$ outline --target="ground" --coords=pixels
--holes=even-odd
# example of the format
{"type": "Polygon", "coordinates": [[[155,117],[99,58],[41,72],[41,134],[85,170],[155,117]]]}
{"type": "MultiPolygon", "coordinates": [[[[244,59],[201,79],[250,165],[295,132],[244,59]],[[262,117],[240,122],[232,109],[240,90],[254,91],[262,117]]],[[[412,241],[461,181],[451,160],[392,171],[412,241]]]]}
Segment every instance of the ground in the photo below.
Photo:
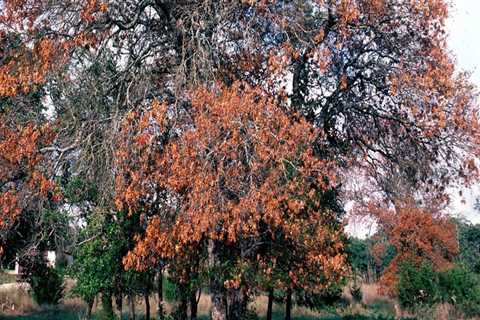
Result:
{"type": "MultiPolygon", "coordinates": [[[[73,297],[67,294],[59,307],[41,307],[35,304],[28,293],[28,288],[18,283],[13,282],[16,278],[5,274],[0,274],[0,297],[0,320],[82,320],[85,313],[85,304],[81,299],[73,297]]],[[[394,302],[379,295],[376,285],[362,285],[363,303],[354,307],[350,307],[342,311],[343,316],[332,315],[332,310],[319,313],[303,308],[293,308],[293,320],[312,320],[316,319],[327,320],[394,320],[394,302]],[[351,314],[363,314],[354,316],[351,314]]],[[[256,311],[260,319],[265,319],[266,312],[267,298],[263,296],[258,296],[249,308],[256,311]]],[[[208,295],[202,295],[199,304],[199,320],[209,320],[210,300],[208,295]]],[[[284,320],[283,307],[277,304],[274,308],[274,320],[284,320]]],[[[136,306],[138,319],[142,319],[144,305],[142,300],[138,298],[136,306]]],[[[153,295],[151,301],[151,311],[154,315],[158,304],[153,295]]],[[[173,308],[172,304],[167,302],[164,306],[168,313],[173,308]]],[[[94,305],[94,313],[98,307],[94,305]]],[[[349,299],[347,292],[345,299],[349,299]]],[[[124,320],[128,315],[124,314],[124,320]]],[[[128,305],[125,300],[124,306],[128,305]]],[[[71,287],[71,283],[66,287],[71,287]]]]}

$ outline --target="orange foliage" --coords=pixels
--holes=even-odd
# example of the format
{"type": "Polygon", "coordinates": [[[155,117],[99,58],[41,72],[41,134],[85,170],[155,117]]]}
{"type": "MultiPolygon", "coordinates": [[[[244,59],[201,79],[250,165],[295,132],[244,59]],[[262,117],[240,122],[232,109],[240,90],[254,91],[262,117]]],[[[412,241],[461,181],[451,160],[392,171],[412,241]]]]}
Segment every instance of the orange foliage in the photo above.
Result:
{"type": "Polygon", "coordinates": [[[12,225],[21,213],[24,208],[29,205],[28,198],[35,197],[36,199],[43,198],[52,193],[56,193],[55,186],[53,182],[45,175],[44,158],[41,152],[40,148],[51,143],[53,136],[51,130],[46,127],[38,127],[32,124],[12,129],[7,126],[5,120],[0,123],[0,182],[2,186],[0,190],[0,231],[5,231],[12,225]]]}
{"type": "Polygon", "coordinates": [[[195,90],[192,95],[192,120],[172,129],[166,106],[155,103],[150,111],[139,115],[130,115],[126,118],[122,136],[126,138],[121,144],[118,154],[119,174],[117,178],[117,205],[119,209],[138,210],[151,210],[149,203],[161,189],[167,194],[164,205],[149,222],[145,235],[125,260],[126,266],[143,268],[145,261],[173,257],[191,244],[210,239],[232,245],[245,239],[254,239],[262,233],[273,234],[279,229],[284,230],[285,238],[308,249],[303,267],[291,275],[292,282],[307,286],[313,282],[300,284],[301,278],[309,272],[322,270],[326,276],[336,279],[345,271],[345,258],[342,252],[341,230],[335,231],[328,227],[330,219],[336,219],[327,211],[308,212],[308,206],[321,207],[311,195],[319,190],[326,190],[337,183],[334,164],[314,156],[313,143],[321,134],[303,119],[292,120],[260,90],[238,83],[229,88],[220,88],[213,92],[206,89],[195,90]],[[180,132],[179,136],[164,144],[160,144],[167,131],[180,132]],[[148,135],[149,144],[142,143],[148,135]],[[308,230],[315,230],[308,237],[308,230]]]}
{"type": "Polygon", "coordinates": [[[107,10],[107,5],[96,0],[83,1],[75,4],[71,3],[67,4],[69,12],[77,14],[79,18],[83,19],[85,24],[72,35],[72,25],[63,20],[69,18],[62,15],[66,14],[59,5],[58,9],[47,2],[33,0],[31,1],[7,0],[2,2],[3,7],[0,16],[0,68],[0,96],[14,96],[24,93],[28,93],[32,87],[44,83],[48,74],[67,63],[73,47],[97,44],[99,32],[89,29],[99,15],[104,15],[107,10]],[[6,43],[8,34],[5,30],[9,30],[12,34],[18,34],[22,41],[21,45],[15,46],[6,43]],[[39,32],[42,28],[46,28],[50,32],[39,32]],[[48,36],[38,36],[43,33],[48,33],[48,36]],[[55,33],[50,29],[55,25],[55,33]]]}
{"type": "MultiPolygon", "coordinates": [[[[18,94],[27,93],[32,86],[43,82],[52,62],[52,57],[54,53],[53,42],[48,39],[43,39],[34,45],[33,51],[25,48],[15,49],[11,49],[0,53],[7,62],[0,65],[0,97],[5,96],[15,96],[18,94]]],[[[7,43],[9,40],[5,34],[0,31],[0,44],[8,48],[9,44],[7,43]]]]}
{"type": "MultiPolygon", "coordinates": [[[[447,0],[398,1],[376,0],[301,1],[282,6],[276,1],[245,0],[240,2],[220,1],[210,18],[210,2],[204,2],[208,10],[193,13],[206,19],[188,17],[193,8],[182,4],[173,7],[187,18],[171,22],[172,34],[165,37],[165,43],[146,42],[148,47],[165,49],[147,54],[171,73],[161,85],[167,88],[176,77],[172,72],[188,65],[196,66],[194,59],[215,57],[214,61],[198,62],[202,70],[191,69],[194,80],[228,78],[226,82],[241,79],[265,86],[261,89],[244,88],[238,83],[231,88],[218,87],[215,93],[201,88],[192,93],[192,115],[187,115],[172,107],[155,101],[148,111],[126,113],[116,163],[116,204],[119,210],[154,212],[144,236],[126,260],[127,265],[139,267],[141,261],[155,262],[155,257],[168,258],[185,251],[189,245],[208,239],[234,244],[246,238],[256,238],[262,231],[259,225],[266,225],[271,234],[280,228],[294,244],[310,226],[315,226],[315,237],[305,239],[308,255],[307,264],[337,272],[344,263],[338,234],[324,227],[330,216],[328,212],[309,212],[315,185],[324,190],[348,180],[352,172],[359,173],[367,185],[354,196],[362,201],[377,196],[384,206],[369,206],[367,211],[375,216],[399,254],[384,278],[392,277],[398,261],[412,255],[430,260],[439,268],[444,267],[457,248],[450,222],[432,209],[425,209],[409,204],[396,204],[395,210],[385,208],[397,199],[418,196],[435,207],[446,202],[445,187],[455,180],[468,184],[479,178],[473,158],[480,156],[479,124],[474,94],[467,75],[457,73],[446,46],[445,21],[448,15],[447,0]],[[293,72],[295,89],[289,101],[283,85],[293,72]],[[223,25],[217,21],[217,13],[225,13],[225,19],[238,18],[238,24],[223,25]],[[294,112],[288,116],[270,97],[277,97],[294,112]],[[311,146],[319,142],[327,155],[320,160],[311,146]],[[208,43],[212,50],[187,43],[208,43]],[[195,52],[181,63],[175,58],[195,52]],[[341,173],[336,161],[340,161],[346,169],[341,173]],[[204,76],[212,70],[219,73],[211,77],[204,76]],[[308,116],[308,124],[296,111],[308,116]],[[218,44],[218,38],[229,45],[218,44]]],[[[108,13],[115,8],[115,2],[94,0],[72,2],[27,0],[4,0],[0,17],[0,97],[18,95],[47,80],[49,73],[71,57],[75,47],[96,47],[109,35],[121,48],[122,39],[137,33],[135,19],[118,21],[108,13]],[[20,33],[23,44],[17,47],[8,47],[6,29],[20,33]]],[[[44,196],[54,188],[40,164],[43,160],[39,151],[45,129],[29,125],[24,128],[10,128],[0,123],[0,181],[10,181],[20,169],[29,173],[27,187],[44,196]]],[[[20,213],[25,192],[12,187],[5,191],[0,204],[3,226],[20,213]]],[[[147,2],[132,2],[138,13],[146,13],[147,2]]],[[[149,32],[163,30],[163,12],[149,32]]],[[[183,86],[174,90],[183,99],[183,86]]],[[[145,40],[158,38],[152,33],[145,40]]]]}
{"type": "MultiPolygon", "coordinates": [[[[421,262],[426,261],[431,262],[435,269],[444,269],[450,266],[459,249],[456,226],[453,222],[450,217],[427,208],[419,208],[409,201],[398,205],[396,209],[387,210],[375,205],[369,205],[369,213],[378,219],[379,234],[384,236],[388,243],[394,247],[396,252],[395,256],[385,271],[380,281],[383,290],[390,294],[395,294],[395,290],[397,279],[397,270],[400,263],[406,261],[413,260],[420,264],[421,262]]],[[[380,256],[385,248],[384,242],[379,242],[372,248],[374,256],[380,256]]]]}

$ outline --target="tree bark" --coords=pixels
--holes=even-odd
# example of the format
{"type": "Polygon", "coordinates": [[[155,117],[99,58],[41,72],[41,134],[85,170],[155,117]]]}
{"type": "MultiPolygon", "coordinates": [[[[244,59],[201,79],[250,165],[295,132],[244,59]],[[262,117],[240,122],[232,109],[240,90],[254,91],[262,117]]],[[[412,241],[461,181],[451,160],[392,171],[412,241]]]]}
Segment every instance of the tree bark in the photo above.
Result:
{"type": "Polygon", "coordinates": [[[145,306],[145,318],[146,320],[150,320],[151,316],[150,315],[150,307],[149,290],[146,290],[144,294],[145,306]]]}
{"type": "MultiPolygon", "coordinates": [[[[221,278],[213,272],[214,274],[210,280],[210,289],[212,306],[211,311],[211,320],[227,320],[227,311],[226,290],[223,282],[221,278]]],[[[209,261],[209,265],[211,270],[216,270],[220,265],[220,255],[221,251],[218,244],[211,240],[210,239],[208,247],[209,261]]]]}
{"type": "Polygon", "coordinates": [[[229,299],[230,298],[228,305],[229,307],[229,320],[238,320],[242,319],[245,314],[246,316],[247,310],[248,298],[245,292],[242,288],[237,288],[239,289],[234,289],[230,291],[229,299]]]}
{"type": "Polygon", "coordinates": [[[133,294],[129,294],[128,296],[129,310],[129,319],[131,320],[135,320],[136,317],[135,312],[135,303],[134,299],[133,294]]]}
{"type": "Polygon", "coordinates": [[[285,320],[291,320],[292,299],[292,289],[288,288],[290,289],[287,289],[286,305],[285,314],[285,320]]]}
{"type": "Polygon", "coordinates": [[[122,319],[123,307],[123,294],[121,293],[117,293],[115,296],[115,301],[118,313],[119,313],[120,319],[122,319]]]}
{"type": "Polygon", "coordinates": [[[272,320],[273,312],[273,304],[274,292],[273,288],[270,288],[268,291],[268,299],[267,312],[267,316],[266,320],[272,320]]]}
{"type": "Polygon", "coordinates": [[[190,320],[197,320],[198,303],[197,298],[197,294],[195,291],[191,293],[190,298],[190,320]]]}
{"type": "Polygon", "coordinates": [[[211,288],[211,297],[212,303],[211,316],[212,320],[225,320],[227,319],[226,314],[227,306],[225,296],[225,292],[217,287],[219,286],[217,285],[212,285],[211,288]]]}
{"type": "Polygon", "coordinates": [[[188,299],[183,293],[180,299],[180,303],[177,315],[178,318],[176,319],[180,320],[187,319],[188,301],[188,299]]]}
{"type": "Polygon", "coordinates": [[[91,319],[93,306],[94,302],[94,298],[91,298],[86,300],[87,304],[87,319],[91,319]]]}
{"type": "Polygon", "coordinates": [[[163,312],[163,269],[160,269],[160,270],[157,276],[157,286],[158,306],[157,313],[158,315],[158,319],[162,320],[164,315],[163,312]]]}

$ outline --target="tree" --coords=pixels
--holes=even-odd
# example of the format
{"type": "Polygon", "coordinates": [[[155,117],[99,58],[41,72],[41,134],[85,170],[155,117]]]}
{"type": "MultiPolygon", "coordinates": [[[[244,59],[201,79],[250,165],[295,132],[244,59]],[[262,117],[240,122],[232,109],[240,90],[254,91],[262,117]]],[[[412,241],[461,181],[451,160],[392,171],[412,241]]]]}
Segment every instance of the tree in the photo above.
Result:
{"type": "Polygon", "coordinates": [[[408,260],[403,262],[399,269],[398,295],[401,305],[408,308],[422,307],[434,305],[438,300],[439,290],[438,274],[433,269],[432,265],[426,262],[419,265],[416,263],[408,260]]]}
{"type": "MultiPolygon", "coordinates": [[[[444,184],[473,170],[471,157],[455,150],[476,152],[477,123],[471,86],[465,74],[456,75],[454,65],[446,50],[444,24],[449,11],[446,2],[441,0],[415,3],[409,1],[365,0],[320,1],[300,0],[292,3],[281,1],[206,1],[199,5],[194,1],[160,1],[132,0],[127,2],[114,0],[66,3],[59,1],[40,3],[4,0],[1,23],[7,28],[16,28],[36,49],[32,55],[24,54],[25,48],[12,48],[12,52],[23,57],[4,65],[4,92],[16,92],[21,84],[51,82],[55,88],[64,74],[80,72],[108,57],[117,70],[112,77],[105,79],[111,90],[102,93],[114,110],[101,122],[115,124],[128,110],[151,103],[152,97],[160,97],[180,107],[188,100],[186,89],[201,85],[211,86],[217,79],[228,85],[239,79],[263,87],[276,97],[284,91],[290,98],[290,109],[300,112],[328,137],[325,152],[343,163],[347,168],[361,168],[370,181],[388,196],[397,194],[386,174],[396,172],[396,179],[417,190],[436,189],[440,195],[444,184]],[[284,90],[284,80],[292,76],[292,90],[284,90]],[[67,68],[62,68],[52,61],[64,61],[67,68]]],[[[62,140],[68,147],[74,140],[66,131],[62,140]]],[[[54,106],[57,115],[63,114],[60,101],[55,101],[54,106]]],[[[103,132],[110,126],[95,126],[103,132]]],[[[68,84],[81,78],[70,77],[68,84]]]]}
{"type": "MultiPolygon", "coordinates": [[[[293,307],[293,297],[296,303],[311,308],[320,308],[338,301],[341,295],[341,290],[345,279],[344,275],[329,283],[320,290],[310,287],[304,283],[313,284],[316,280],[311,279],[326,276],[314,266],[311,268],[305,255],[315,251],[315,249],[307,247],[301,243],[302,239],[308,239],[320,230],[314,228],[305,231],[301,236],[300,242],[289,238],[285,236],[285,230],[278,228],[275,234],[262,236],[260,241],[264,244],[259,246],[257,254],[261,256],[260,261],[250,261],[254,270],[249,272],[258,275],[254,278],[259,282],[251,285],[268,292],[267,310],[271,310],[266,317],[271,320],[273,303],[276,293],[284,298],[286,315],[290,314],[293,307]],[[292,274],[298,270],[305,270],[303,284],[298,281],[291,281],[292,274]]],[[[344,213],[338,197],[338,189],[332,188],[327,190],[318,190],[310,195],[314,201],[310,202],[308,210],[316,212],[327,211],[331,214],[329,221],[323,221],[333,230],[342,231],[341,221],[344,213]]],[[[347,255],[345,235],[337,240],[342,246],[342,251],[347,255]]],[[[325,278],[319,281],[326,284],[327,279],[325,278]]],[[[312,245],[317,244],[312,241],[312,245]]]]}
{"type": "Polygon", "coordinates": [[[287,287],[293,285],[318,291],[324,289],[328,282],[336,282],[344,272],[345,257],[343,253],[342,231],[334,213],[322,206],[321,198],[316,197],[317,193],[326,191],[335,183],[334,164],[316,157],[312,145],[317,136],[316,130],[303,120],[292,121],[261,91],[238,83],[230,88],[219,88],[216,93],[202,89],[195,92],[192,100],[191,121],[181,127],[168,130],[181,130],[182,134],[165,145],[161,143],[169,126],[168,111],[164,105],[154,104],[151,110],[137,117],[132,116],[124,124],[125,141],[119,151],[119,167],[123,169],[117,179],[117,203],[121,210],[149,210],[148,203],[156,194],[156,190],[165,190],[170,207],[165,207],[149,222],[145,236],[126,260],[127,265],[140,267],[155,256],[169,258],[190,244],[205,242],[208,246],[210,268],[215,274],[209,286],[213,305],[212,316],[216,319],[225,318],[225,287],[239,291],[235,305],[245,305],[245,290],[249,288],[243,286],[242,266],[248,258],[262,258],[256,254],[262,245],[262,235],[270,237],[275,245],[282,245],[281,239],[277,244],[275,237],[279,232],[292,247],[292,255],[300,258],[288,265],[297,268],[286,271],[287,287]]]}
{"type": "Polygon", "coordinates": [[[399,294],[399,301],[403,306],[412,310],[421,308],[430,307],[438,303],[448,303],[452,305],[465,316],[477,316],[480,311],[478,307],[478,303],[480,298],[480,286],[476,275],[462,266],[455,266],[448,270],[437,272],[433,270],[433,266],[429,263],[425,262],[420,265],[412,261],[405,261],[399,268],[399,281],[397,285],[399,294]]]}
{"type": "MultiPolygon", "coordinates": [[[[157,177],[173,177],[156,163],[157,154],[168,164],[187,165],[184,174],[201,167],[197,158],[179,153],[185,160],[180,160],[170,148],[194,133],[191,126],[197,126],[199,91],[235,91],[239,82],[247,84],[273,101],[274,111],[287,119],[291,128],[316,128],[307,140],[294,134],[289,137],[298,145],[310,143],[312,158],[332,166],[326,188],[339,186],[342,201],[355,200],[361,213],[368,214],[382,211],[389,214],[376,215],[382,228],[393,230],[389,223],[401,223],[402,219],[390,219],[406,212],[432,212],[412,218],[424,227],[446,204],[445,188],[455,182],[467,185],[478,177],[473,159],[478,156],[478,124],[475,96],[467,75],[457,71],[446,47],[445,21],[448,16],[448,6],[445,0],[419,1],[368,0],[226,1],[175,1],[143,0],[35,1],[1,0],[0,35],[10,43],[2,47],[0,62],[0,96],[21,101],[41,87],[49,100],[51,117],[38,117],[33,122],[7,126],[5,141],[13,141],[31,128],[53,128],[56,137],[40,143],[32,150],[50,150],[48,157],[34,167],[24,165],[27,179],[39,170],[51,189],[54,176],[62,171],[66,177],[76,175],[96,184],[101,193],[97,206],[108,215],[114,214],[113,203],[142,211],[141,224],[148,222],[151,227],[144,236],[166,232],[178,218],[193,213],[184,201],[201,194],[203,176],[158,183],[157,177]],[[139,132],[131,134],[121,123],[139,120],[156,105],[166,109],[138,122],[139,132]],[[139,162],[121,163],[134,150],[144,156],[131,155],[139,162]],[[118,140],[123,154],[115,152],[118,140]],[[164,154],[174,155],[168,162],[164,154]],[[15,30],[15,37],[6,31],[15,30]]],[[[218,180],[219,196],[208,209],[225,218],[221,230],[229,230],[215,236],[210,229],[221,220],[208,218],[203,232],[193,233],[195,244],[210,241],[211,255],[219,257],[233,248],[224,246],[224,239],[234,242],[241,252],[256,244],[250,237],[237,239],[237,232],[244,221],[225,208],[217,212],[222,198],[234,208],[242,204],[245,181],[225,179],[218,180]]],[[[3,194],[8,220],[24,211],[25,203],[42,203],[35,198],[17,198],[16,190],[3,194]]],[[[37,106],[14,104],[1,112],[5,118],[19,120],[19,110],[36,110],[37,106]]],[[[238,169],[237,176],[252,177],[240,164],[251,160],[233,159],[228,170],[238,169]]],[[[221,163],[218,152],[210,153],[209,145],[204,147],[201,159],[221,163]]],[[[451,242],[440,235],[427,232],[429,238],[441,237],[434,243],[447,246],[444,251],[452,251],[451,242]]],[[[201,120],[215,128],[224,118],[205,116],[201,120]]],[[[19,152],[14,148],[5,148],[0,155],[7,160],[19,152]]],[[[147,256],[160,250],[148,247],[131,255],[147,256]]],[[[175,247],[165,239],[163,252],[173,253],[175,247]]],[[[286,146],[271,149],[281,159],[286,146]]],[[[294,203],[284,213],[305,208],[294,203]]],[[[239,261],[232,260],[232,270],[242,270],[239,261]]],[[[286,227],[285,232],[299,236],[299,231],[286,227]]],[[[267,186],[260,175],[258,185],[253,189],[267,186]]],[[[261,197],[249,195],[248,200],[262,201],[261,197]]],[[[209,137],[210,131],[204,130],[200,140],[209,137]]],[[[245,155],[249,155],[249,144],[244,141],[245,155]]],[[[208,205],[200,199],[196,199],[203,209],[208,205]]],[[[198,214],[198,221],[205,221],[205,215],[198,214]]],[[[218,283],[219,291],[225,290],[224,284],[218,283]]],[[[35,152],[22,161],[37,157],[35,152]]],[[[261,228],[246,233],[263,232],[261,228]]]]}
{"type": "Polygon", "coordinates": [[[353,237],[349,239],[348,244],[346,248],[349,263],[353,270],[357,273],[367,275],[369,267],[370,258],[369,253],[367,241],[366,241],[353,237]]]}
{"type": "MultiPolygon", "coordinates": [[[[395,290],[398,279],[398,266],[405,262],[411,262],[418,266],[424,263],[430,264],[434,271],[444,270],[452,266],[453,261],[459,250],[458,244],[456,227],[452,219],[444,214],[431,211],[413,206],[407,202],[395,210],[387,211],[375,209],[371,212],[379,215],[379,220],[382,221],[380,234],[385,234],[384,238],[395,250],[394,257],[386,268],[382,277],[380,280],[385,290],[391,294],[396,294],[395,290]]],[[[379,242],[376,245],[386,249],[385,243],[379,242]]]]}
{"type": "MultiPolygon", "coordinates": [[[[82,232],[79,244],[74,253],[74,262],[70,269],[70,273],[77,281],[73,291],[85,300],[89,306],[88,317],[90,317],[94,298],[101,294],[104,315],[108,318],[113,318],[113,308],[112,304],[114,297],[119,313],[122,313],[122,306],[125,295],[131,300],[138,295],[149,297],[153,280],[153,273],[148,272],[125,271],[123,264],[123,258],[134,244],[133,238],[137,226],[134,219],[127,219],[125,214],[118,213],[115,217],[99,214],[93,214],[89,216],[86,227],[82,232]]],[[[130,314],[134,314],[134,306],[129,305],[130,314]]],[[[147,304],[146,316],[151,312],[147,304]]]]}
{"type": "Polygon", "coordinates": [[[47,262],[43,254],[37,251],[25,257],[22,262],[25,267],[22,272],[21,278],[30,285],[32,297],[39,305],[57,305],[63,297],[64,293],[64,281],[63,274],[53,267],[47,265],[47,262]]]}
{"type": "Polygon", "coordinates": [[[58,208],[61,197],[60,189],[54,183],[50,156],[52,152],[51,145],[57,135],[51,125],[46,122],[45,108],[42,102],[45,96],[45,88],[34,79],[39,76],[37,68],[43,68],[42,56],[44,52],[49,50],[47,45],[30,46],[24,42],[20,34],[10,29],[6,31],[1,28],[0,33],[0,69],[2,74],[0,78],[0,245],[0,256],[5,248],[18,259],[25,269],[32,267],[33,269],[24,271],[35,276],[35,270],[45,275],[44,269],[27,256],[38,256],[38,250],[49,249],[64,240],[66,221],[59,214],[58,208]],[[33,74],[29,74],[26,69],[18,65],[23,62],[32,64],[34,60],[37,63],[33,74]],[[8,74],[10,69],[16,74],[8,74]]]}
{"type": "Polygon", "coordinates": [[[470,270],[476,273],[480,273],[480,226],[467,222],[461,221],[457,221],[458,234],[459,246],[459,252],[458,261],[466,266],[470,270]]]}

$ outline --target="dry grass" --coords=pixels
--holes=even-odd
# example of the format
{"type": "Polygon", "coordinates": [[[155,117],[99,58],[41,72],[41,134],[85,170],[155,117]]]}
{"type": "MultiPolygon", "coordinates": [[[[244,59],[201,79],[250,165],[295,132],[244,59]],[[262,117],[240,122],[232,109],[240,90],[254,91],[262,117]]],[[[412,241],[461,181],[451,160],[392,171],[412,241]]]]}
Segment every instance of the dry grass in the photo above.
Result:
{"type": "MultiPolygon", "coordinates": [[[[0,290],[0,303],[6,305],[2,313],[9,315],[41,314],[47,312],[52,312],[51,308],[38,306],[32,299],[26,290],[22,290],[18,288],[14,288],[10,290],[0,290]]],[[[393,301],[378,294],[377,285],[362,285],[363,301],[362,305],[354,305],[347,311],[354,314],[359,313],[363,315],[365,306],[377,307],[383,303],[382,309],[387,304],[393,304],[393,301]]],[[[84,314],[86,309],[86,304],[79,298],[68,297],[68,294],[58,309],[73,314],[84,314]]],[[[296,306],[292,311],[297,319],[318,319],[326,315],[306,308],[296,306]]],[[[260,317],[265,317],[267,309],[267,296],[257,296],[250,305],[250,309],[255,311],[260,317]]],[[[207,319],[211,309],[211,302],[209,294],[203,294],[200,299],[198,307],[198,315],[207,319]]],[[[145,313],[145,304],[143,299],[139,297],[135,300],[136,312],[140,316],[145,313]]],[[[158,308],[158,301],[156,295],[152,295],[150,299],[151,313],[155,314],[158,308]]],[[[283,314],[284,310],[284,305],[274,305],[274,313],[278,316],[283,314]]],[[[164,302],[164,310],[168,313],[172,312],[176,304],[164,302]]],[[[92,312],[97,312],[101,308],[100,303],[100,299],[96,299],[92,312]]],[[[127,312],[128,303],[126,299],[123,303],[123,310],[124,316],[127,312]]],[[[347,289],[344,293],[344,299],[352,299],[347,289]]],[[[439,310],[438,319],[447,319],[442,316],[442,310],[439,310]]],[[[67,291],[72,287],[72,283],[66,282],[67,291]]],[[[114,305],[115,310],[117,310],[116,306],[114,305]]]]}
{"type": "MultiPolygon", "coordinates": [[[[267,304],[268,300],[267,296],[258,296],[249,306],[251,310],[255,310],[257,314],[261,317],[265,317],[267,312],[267,304]]],[[[292,310],[293,314],[299,317],[310,318],[319,318],[322,314],[318,312],[302,307],[294,306],[292,310]]],[[[283,312],[283,306],[279,306],[274,303],[274,311],[283,312]]]]}
{"type": "Polygon", "coordinates": [[[18,278],[16,275],[0,271],[0,285],[5,284],[17,282],[18,278]]]}
{"type": "MultiPolygon", "coordinates": [[[[394,303],[395,301],[379,293],[379,286],[376,284],[367,284],[365,283],[361,285],[362,299],[362,304],[367,306],[372,305],[379,302],[383,302],[394,303]]],[[[343,293],[343,297],[350,302],[354,302],[350,290],[350,284],[344,288],[343,293]]]]}
{"type": "Polygon", "coordinates": [[[0,305],[2,313],[15,314],[20,314],[33,312],[38,310],[38,306],[31,298],[28,292],[25,288],[20,285],[14,285],[8,286],[4,285],[0,290],[0,305]]]}
{"type": "MultiPolygon", "coordinates": [[[[44,312],[49,310],[48,306],[41,307],[36,304],[25,290],[21,290],[16,289],[0,292],[0,302],[8,301],[16,306],[14,310],[7,308],[1,313],[11,315],[20,315],[44,312]]],[[[65,310],[75,311],[79,314],[84,313],[86,309],[86,304],[79,298],[65,298],[62,302],[60,309],[65,310]]],[[[267,297],[263,296],[259,296],[250,304],[250,308],[256,311],[259,316],[263,317],[266,315],[267,303],[267,297]]],[[[198,316],[208,316],[211,309],[211,302],[209,294],[203,294],[200,298],[198,309],[198,316]]],[[[298,307],[294,307],[293,312],[296,316],[307,318],[318,318],[320,314],[305,308],[298,307]]],[[[143,299],[137,298],[135,301],[136,314],[144,314],[145,310],[145,304],[143,299]]],[[[158,307],[158,301],[155,295],[150,298],[151,311],[153,315],[158,307]]],[[[173,311],[175,305],[171,303],[164,303],[164,310],[169,313],[173,311]]],[[[93,312],[101,310],[100,299],[96,299],[93,308],[93,312]]],[[[283,307],[274,305],[274,310],[281,314],[283,307]]],[[[122,312],[126,313],[128,304],[125,299],[122,312]]],[[[117,309],[114,303],[115,311],[117,309]]]]}
{"type": "Polygon", "coordinates": [[[393,304],[393,300],[389,299],[389,298],[379,294],[379,288],[377,284],[362,284],[361,288],[362,292],[362,303],[366,305],[371,305],[375,303],[375,302],[382,301],[392,302],[393,304]]]}
{"type": "Polygon", "coordinates": [[[205,294],[201,296],[200,299],[199,303],[198,308],[199,315],[206,315],[210,314],[211,306],[211,300],[209,295],[205,295],[205,294]]]}

